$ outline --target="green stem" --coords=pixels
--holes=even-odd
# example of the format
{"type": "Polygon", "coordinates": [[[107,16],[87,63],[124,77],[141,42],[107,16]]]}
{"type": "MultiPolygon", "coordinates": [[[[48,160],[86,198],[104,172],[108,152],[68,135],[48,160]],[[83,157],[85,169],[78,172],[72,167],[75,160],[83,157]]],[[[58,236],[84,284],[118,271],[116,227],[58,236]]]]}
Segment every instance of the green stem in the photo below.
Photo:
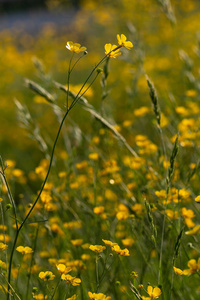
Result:
{"type": "MultiPolygon", "coordinates": [[[[72,60],[74,56],[74,53],[73,53],[69,63],[68,73],[67,84],[68,89],[69,91],[69,86],[71,71],[73,70],[70,69],[71,67],[72,60]]],[[[67,92],[67,111],[68,109],[68,100],[69,96],[67,92]]]]}
{"type": "MultiPolygon", "coordinates": [[[[28,219],[30,215],[35,207],[42,193],[46,183],[49,176],[52,165],[55,150],[58,139],[63,125],[66,118],[70,111],[78,101],[79,100],[81,96],[79,96],[81,93],[86,84],[94,72],[98,67],[107,57],[109,55],[105,55],[100,61],[92,70],[82,86],[79,91],[69,108],[67,108],[67,110],[61,122],[54,142],[50,159],[49,168],[48,168],[46,176],[44,180],[41,188],[32,206],[21,224],[17,229],[11,252],[9,264],[8,275],[8,287],[7,300],[9,300],[10,296],[10,288],[11,274],[13,257],[19,234],[19,233],[28,219]]],[[[118,46],[115,50],[116,50],[122,46],[118,46]]],[[[97,75],[93,81],[97,78],[97,75]]]]}
{"type": "Polygon", "coordinates": [[[96,255],[95,265],[96,267],[96,278],[97,290],[98,292],[99,284],[99,280],[98,267],[98,255],[96,255]]]}
{"type": "Polygon", "coordinates": [[[60,275],[59,281],[58,281],[53,293],[51,298],[49,299],[52,300],[53,300],[55,293],[59,285],[61,280],[61,276],[60,275]]]}
{"type": "Polygon", "coordinates": [[[37,240],[39,229],[39,223],[38,225],[35,238],[33,250],[33,254],[31,259],[30,270],[28,276],[27,290],[26,295],[26,300],[28,299],[29,288],[31,276],[31,272],[34,259],[34,254],[36,250],[37,240]]]}

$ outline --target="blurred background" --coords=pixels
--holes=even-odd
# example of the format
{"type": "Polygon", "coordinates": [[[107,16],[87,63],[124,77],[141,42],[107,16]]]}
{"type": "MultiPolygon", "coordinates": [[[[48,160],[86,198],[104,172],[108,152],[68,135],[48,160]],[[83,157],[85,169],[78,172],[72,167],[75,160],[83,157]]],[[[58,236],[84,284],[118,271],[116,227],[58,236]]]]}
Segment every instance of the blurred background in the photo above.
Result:
{"type": "MultiPolygon", "coordinates": [[[[196,0],[167,0],[145,0],[141,1],[133,0],[74,0],[69,1],[55,0],[0,0],[0,38],[1,42],[0,53],[1,57],[0,72],[0,153],[4,160],[13,159],[17,161],[17,165],[28,171],[34,168],[44,155],[38,148],[36,141],[30,137],[32,131],[20,126],[15,100],[26,106],[31,114],[31,119],[40,129],[50,148],[55,137],[58,127],[58,123],[49,104],[26,87],[24,78],[29,78],[42,86],[55,96],[60,106],[64,110],[65,100],[64,95],[56,90],[53,81],[57,81],[65,85],[67,81],[67,71],[71,54],[65,47],[67,41],[77,42],[86,47],[88,51],[88,55],[81,59],[71,78],[71,83],[76,90],[84,80],[92,68],[104,55],[104,45],[108,43],[117,44],[116,34],[124,33],[134,45],[133,51],[124,49],[123,55],[110,61],[110,73],[107,82],[109,93],[104,103],[106,114],[120,126],[125,120],[133,120],[133,111],[145,105],[151,107],[145,76],[146,73],[153,81],[158,91],[161,101],[160,105],[163,113],[167,116],[172,114],[174,105],[183,105],[188,98],[192,100],[193,94],[187,92],[194,89],[194,83],[191,73],[199,79],[199,54],[198,49],[200,42],[200,1],[196,0]]],[[[88,116],[77,107],[70,116],[73,120],[85,134],[92,135],[92,121],[88,120],[88,116]]],[[[97,110],[101,109],[102,99],[101,82],[97,80],[87,97],[97,110]]],[[[138,134],[150,131],[148,118],[143,118],[132,131],[138,134]]],[[[131,135],[124,131],[124,134],[131,144],[131,135]]],[[[194,99],[199,99],[198,90],[194,99]]]]}

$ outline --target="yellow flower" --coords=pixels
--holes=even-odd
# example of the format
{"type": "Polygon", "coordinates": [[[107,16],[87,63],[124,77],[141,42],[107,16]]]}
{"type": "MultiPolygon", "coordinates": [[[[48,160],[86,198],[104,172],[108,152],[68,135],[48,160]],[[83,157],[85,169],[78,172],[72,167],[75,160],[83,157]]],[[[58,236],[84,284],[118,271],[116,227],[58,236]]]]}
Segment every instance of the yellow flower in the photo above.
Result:
{"type": "Polygon", "coordinates": [[[112,250],[118,254],[120,255],[118,256],[130,256],[129,252],[130,251],[126,248],[122,250],[119,246],[120,245],[116,245],[112,247],[112,250]]]}
{"type": "Polygon", "coordinates": [[[184,274],[183,273],[183,272],[180,268],[176,268],[174,265],[173,267],[175,274],[180,275],[184,274]]]}
{"type": "Polygon", "coordinates": [[[125,47],[130,50],[130,48],[134,47],[133,46],[133,45],[130,41],[126,41],[127,39],[125,35],[123,34],[121,34],[121,37],[118,33],[117,36],[118,44],[122,46],[123,47],[125,47]]]}
{"type": "Polygon", "coordinates": [[[45,281],[53,280],[55,277],[55,276],[51,271],[48,271],[44,272],[40,272],[39,274],[39,278],[40,278],[45,281]]]}
{"type": "Polygon", "coordinates": [[[68,283],[73,284],[71,285],[76,286],[80,284],[81,283],[81,279],[80,278],[72,277],[72,276],[68,274],[64,275],[66,274],[62,274],[61,279],[66,281],[68,283]]]}
{"type": "Polygon", "coordinates": [[[6,263],[1,260],[0,261],[0,269],[3,268],[1,269],[6,269],[7,268],[6,263]]]}
{"type": "Polygon", "coordinates": [[[75,246],[80,246],[83,242],[83,240],[81,239],[74,239],[76,240],[71,240],[72,245],[75,246]]]}
{"type": "Polygon", "coordinates": [[[35,295],[33,293],[33,298],[37,300],[43,300],[47,299],[47,294],[45,297],[44,295],[40,293],[41,294],[35,295]]]}
{"type": "Polygon", "coordinates": [[[100,215],[103,213],[105,208],[103,207],[105,206],[96,206],[98,207],[94,207],[93,210],[95,214],[100,215]]]}
{"type": "Polygon", "coordinates": [[[68,41],[66,47],[66,48],[72,52],[77,53],[79,53],[86,50],[86,47],[80,47],[82,46],[78,43],[73,43],[72,41],[68,41]]]}
{"type": "Polygon", "coordinates": [[[187,266],[188,264],[189,269],[187,269],[183,270],[183,275],[190,275],[196,273],[198,270],[199,272],[200,266],[200,257],[196,263],[196,260],[194,259],[189,260],[187,266]]]}
{"type": "Polygon", "coordinates": [[[106,294],[100,293],[94,293],[88,292],[88,295],[91,300],[110,300],[111,298],[111,297],[104,295],[106,294]]]}
{"type": "Polygon", "coordinates": [[[32,253],[34,251],[29,247],[18,246],[16,249],[17,251],[23,254],[23,255],[32,253]]]}
{"type": "Polygon", "coordinates": [[[112,58],[116,58],[116,57],[121,55],[121,52],[119,52],[119,47],[115,45],[113,45],[109,43],[110,44],[105,44],[105,54],[110,57],[112,58]]]}
{"type": "Polygon", "coordinates": [[[123,239],[122,242],[125,247],[131,247],[133,245],[134,241],[132,238],[125,238],[127,239],[123,239]]]}
{"type": "Polygon", "coordinates": [[[69,267],[67,267],[63,264],[60,264],[56,265],[56,266],[58,270],[61,274],[65,274],[71,271],[72,269],[69,267]]]}
{"type": "Polygon", "coordinates": [[[157,299],[161,294],[161,292],[160,288],[157,287],[153,288],[152,286],[148,286],[147,291],[150,297],[144,297],[143,295],[142,299],[149,300],[153,299],[157,299]]]}
{"type": "Polygon", "coordinates": [[[0,251],[3,251],[7,249],[8,247],[9,246],[1,242],[0,243],[0,251]]]}
{"type": "Polygon", "coordinates": [[[35,295],[33,293],[33,298],[37,300],[43,300],[47,299],[47,294],[45,297],[44,295],[40,293],[41,294],[35,295]]]}
{"type": "Polygon", "coordinates": [[[105,244],[106,245],[112,247],[118,245],[117,243],[111,242],[112,241],[102,239],[102,240],[105,244]]]}
{"type": "Polygon", "coordinates": [[[99,156],[99,154],[95,152],[94,153],[90,153],[88,157],[92,160],[98,160],[99,156]]]}
{"type": "Polygon", "coordinates": [[[77,299],[78,295],[74,294],[72,297],[65,299],[68,300],[73,300],[77,299]]]}
{"type": "Polygon", "coordinates": [[[200,203],[200,195],[198,195],[195,199],[196,202],[199,203],[200,203]]]}
{"type": "Polygon", "coordinates": [[[105,246],[99,245],[90,245],[89,248],[91,250],[94,252],[99,253],[103,252],[106,248],[105,246]]]}
{"type": "Polygon", "coordinates": [[[195,235],[200,233],[200,225],[197,225],[190,230],[185,232],[186,235],[195,235]]]}

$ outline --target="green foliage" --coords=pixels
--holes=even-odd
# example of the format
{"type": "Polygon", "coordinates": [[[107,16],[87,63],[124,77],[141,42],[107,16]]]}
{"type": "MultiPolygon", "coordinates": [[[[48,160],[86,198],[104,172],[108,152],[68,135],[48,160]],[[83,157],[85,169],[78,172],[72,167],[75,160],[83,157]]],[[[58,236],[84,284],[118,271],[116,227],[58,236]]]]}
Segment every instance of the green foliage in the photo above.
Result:
{"type": "MultiPolygon", "coordinates": [[[[34,38],[22,31],[1,31],[0,35],[4,46],[1,50],[1,94],[0,111],[2,115],[0,172],[1,182],[0,207],[1,211],[0,238],[0,299],[53,299],[113,299],[199,299],[200,252],[199,243],[200,226],[199,221],[199,142],[200,136],[199,105],[199,34],[195,32],[199,19],[198,13],[200,9],[199,1],[189,1],[183,0],[179,3],[159,0],[129,1],[121,0],[116,2],[83,0],[70,28],[57,28],[55,24],[49,24],[34,38]],[[115,49],[106,55],[107,48],[115,49]],[[123,32],[129,41],[122,36],[117,36],[123,32]],[[104,44],[112,44],[104,50],[104,44]],[[25,87],[21,82],[25,76],[25,87]],[[129,40],[134,44],[132,49],[129,40]],[[82,47],[77,41],[88,48],[82,47]]],[[[49,7],[59,7],[64,1],[48,1],[49,7]]]]}

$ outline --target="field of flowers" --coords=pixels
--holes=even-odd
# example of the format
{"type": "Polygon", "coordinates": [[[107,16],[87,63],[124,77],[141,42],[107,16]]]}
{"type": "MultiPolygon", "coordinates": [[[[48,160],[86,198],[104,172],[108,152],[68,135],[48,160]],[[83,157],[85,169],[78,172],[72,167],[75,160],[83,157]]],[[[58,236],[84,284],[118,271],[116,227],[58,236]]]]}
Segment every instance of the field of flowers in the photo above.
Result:
{"type": "MultiPolygon", "coordinates": [[[[1,44],[0,87],[1,91],[0,112],[1,119],[0,136],[0,172],[1,176],[0,213],[0,299],[43,300],[84,300],[88,299],[99,300],[157,299],[168,300],[183,299],[192,300],[200,298],[200,237],[200,50],[200,2],[196,0],[119,0],[115,1],[97,0],[81,0],[79,9],[74,12],[70,25],[66,26],[51,22],[44,25],[38,33],[33,34],[27,31],[23,22],[18,21],[14,26],[0,31],[1,44]]],[[[59,16],[66,7],[65,1],[49,1],[48,8],[57,11],[59,16]]]]}

